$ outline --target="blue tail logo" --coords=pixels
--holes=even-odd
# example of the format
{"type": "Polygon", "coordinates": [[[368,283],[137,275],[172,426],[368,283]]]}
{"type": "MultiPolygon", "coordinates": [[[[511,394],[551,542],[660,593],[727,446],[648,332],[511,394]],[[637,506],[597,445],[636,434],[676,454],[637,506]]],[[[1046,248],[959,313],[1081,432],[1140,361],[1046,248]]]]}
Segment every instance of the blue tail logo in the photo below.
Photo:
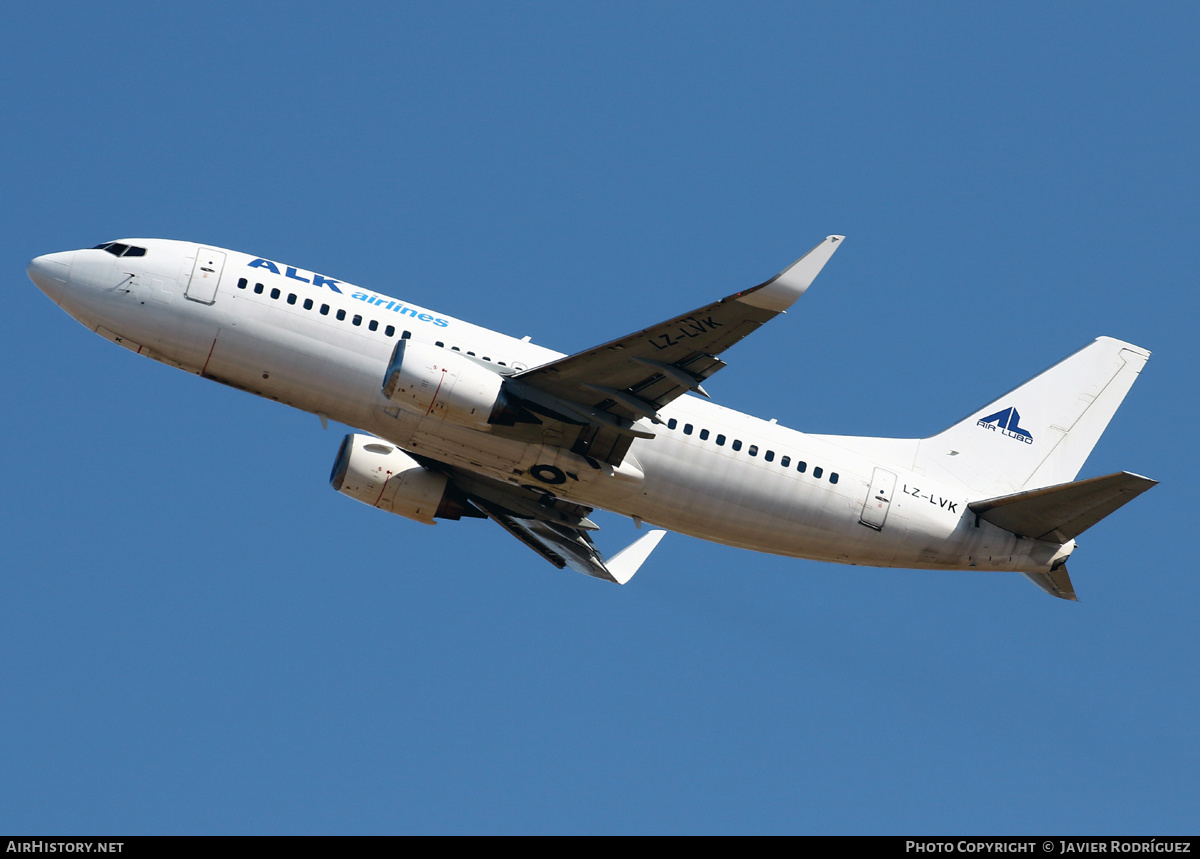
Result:
{"type": "Polygon", "coordinates": [[[976,425],[994,431],[998,431],[1007,436],[1027,444],[1033,444],[1033,437],[1029,432],[1019,426],[1020,416],[1016,408],[1010,407],[979,420],[976,425]]]}

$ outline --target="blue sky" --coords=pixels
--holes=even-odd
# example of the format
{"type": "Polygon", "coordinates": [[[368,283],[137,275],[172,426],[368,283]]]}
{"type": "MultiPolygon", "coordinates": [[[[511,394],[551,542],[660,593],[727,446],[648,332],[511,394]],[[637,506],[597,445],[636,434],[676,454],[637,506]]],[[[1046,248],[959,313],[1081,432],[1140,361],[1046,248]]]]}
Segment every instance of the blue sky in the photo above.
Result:
{"type": "MultiPolygon", "coordinates": [[[[602,4],[116,4],[49,3],[8,8],[0,35],[6,129],[0,140],[6,222],[0,246],[10,305],[0,325],[9,399],[0,634],[0,830],[39,833],[1195,833],[1200,805],[1194,508],[1198,194],[1196,12],[1191,4],[608,3],[602,4]],[[706,386],[717,401],[806,431],[905,436],[932,434],[1103,333],[1147,346],[1155,354],[1080,476],[1130,469],[1163,483],[1083,536],[1070,568],[1081,602],[1054,601],[1018,575],[867,569],[755,555],[672,534],[625,589],[552,569],[489,522],[417,524],[357,505],[327,487],[342,428],[136,357],[90,334],[53,306],[23,274],[30,257],[130,235],[190,239],[290,262],[565,351],[581,350],[764,280],[831,232],[848,240],[800,304],[727,354],[728,368],[706,386]]],[[[637,534],[630,522],[597,514],[610,552],[637,534]]]]}

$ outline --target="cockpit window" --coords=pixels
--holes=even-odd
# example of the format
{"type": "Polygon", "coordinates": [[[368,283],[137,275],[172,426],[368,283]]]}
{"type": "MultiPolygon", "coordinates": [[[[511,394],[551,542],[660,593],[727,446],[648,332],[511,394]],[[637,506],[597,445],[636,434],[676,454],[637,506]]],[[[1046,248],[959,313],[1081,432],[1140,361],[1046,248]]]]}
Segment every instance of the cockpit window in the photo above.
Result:
{"type": "Polygon", "coordinates": [[[115,242],[108,242],[97,245],[92,249],[99,249],[104,250],[118,257],[141,257],[146,255],[146,249],[141,247],[127,245],[115,242]]]}

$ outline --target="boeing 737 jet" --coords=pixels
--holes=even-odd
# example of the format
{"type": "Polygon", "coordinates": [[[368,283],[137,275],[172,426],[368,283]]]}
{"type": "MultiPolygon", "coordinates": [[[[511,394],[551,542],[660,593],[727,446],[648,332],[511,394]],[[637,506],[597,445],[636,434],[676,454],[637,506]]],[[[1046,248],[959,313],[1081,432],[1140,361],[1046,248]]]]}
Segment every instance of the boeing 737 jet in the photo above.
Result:
{"type": "Polygon", "coordinates": [[[330,477],[334,489],[363,503],[429,525],[437,519],[490,518],[550,563],[614,582],[627,583],[666,533],[654,529],[609,559],[592,541],[592,509],[601,508],[665,529],[759,552],[831,562],[888,567],[1021,572],[1055,597],[1076,599],[1065,564],[1079,534],[1156,483],[1128,471],[1076,481],[1085,461],[1150,355],[1146,349],[1104,336],[947,429],[921,440],[806,434],[711,403],[702,385],[724,366],[725,351],[788,308],[804,293],[843,241],[832,235],[768,281],[599,346],[565,355],[369,289],[273,260],[180,240],[127,239],[35,258],[27,271],[41,290],[82,325],[135,353],[361,430],[344,437],[330,477]]]}

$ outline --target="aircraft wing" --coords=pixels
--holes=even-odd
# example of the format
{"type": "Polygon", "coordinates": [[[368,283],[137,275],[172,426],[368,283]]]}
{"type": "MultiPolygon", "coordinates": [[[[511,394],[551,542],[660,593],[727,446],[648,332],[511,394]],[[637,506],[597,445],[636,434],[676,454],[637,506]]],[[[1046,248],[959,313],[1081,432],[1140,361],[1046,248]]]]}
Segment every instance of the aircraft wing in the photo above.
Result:
{"type": "Polygon", "coordinates": [[[845,237],[833,235],[824,240],[784,271],[762,284],[619,339],[510,376],[505,389],[533,413],[584,428],[571,448],[578,453],[618,465],[634,437],[653,437],[653,433],[632,426],[643,417],[657,422],[659,408],[691,390],[706,395],[700,384],[726,364],[717,356],[789,307],[807,289],[845,237]]]}
{"type": "Polygon", "coordinates": [[[578,572],[619,584],[625,584],[633,575],[657,545],[666,532],[662,530],[652,530],[606,562],[586,532],[569,529],[551,522],[523,519],[489,511],[489,516],[536,552],[559,568],[568,567],[578,572]]]}
{"type": "Polygon", "coordinates": [[[560,569],[566,567],[584,574],[623,585],[633,576],[666,533],[661,530],[650,531],[610,559],[605,559],[588,534],[599,527],[586,517],[593,511],[589,508],[456,468],[443,467],[453,483],[476,507],[526,545],[560,569]]]}

